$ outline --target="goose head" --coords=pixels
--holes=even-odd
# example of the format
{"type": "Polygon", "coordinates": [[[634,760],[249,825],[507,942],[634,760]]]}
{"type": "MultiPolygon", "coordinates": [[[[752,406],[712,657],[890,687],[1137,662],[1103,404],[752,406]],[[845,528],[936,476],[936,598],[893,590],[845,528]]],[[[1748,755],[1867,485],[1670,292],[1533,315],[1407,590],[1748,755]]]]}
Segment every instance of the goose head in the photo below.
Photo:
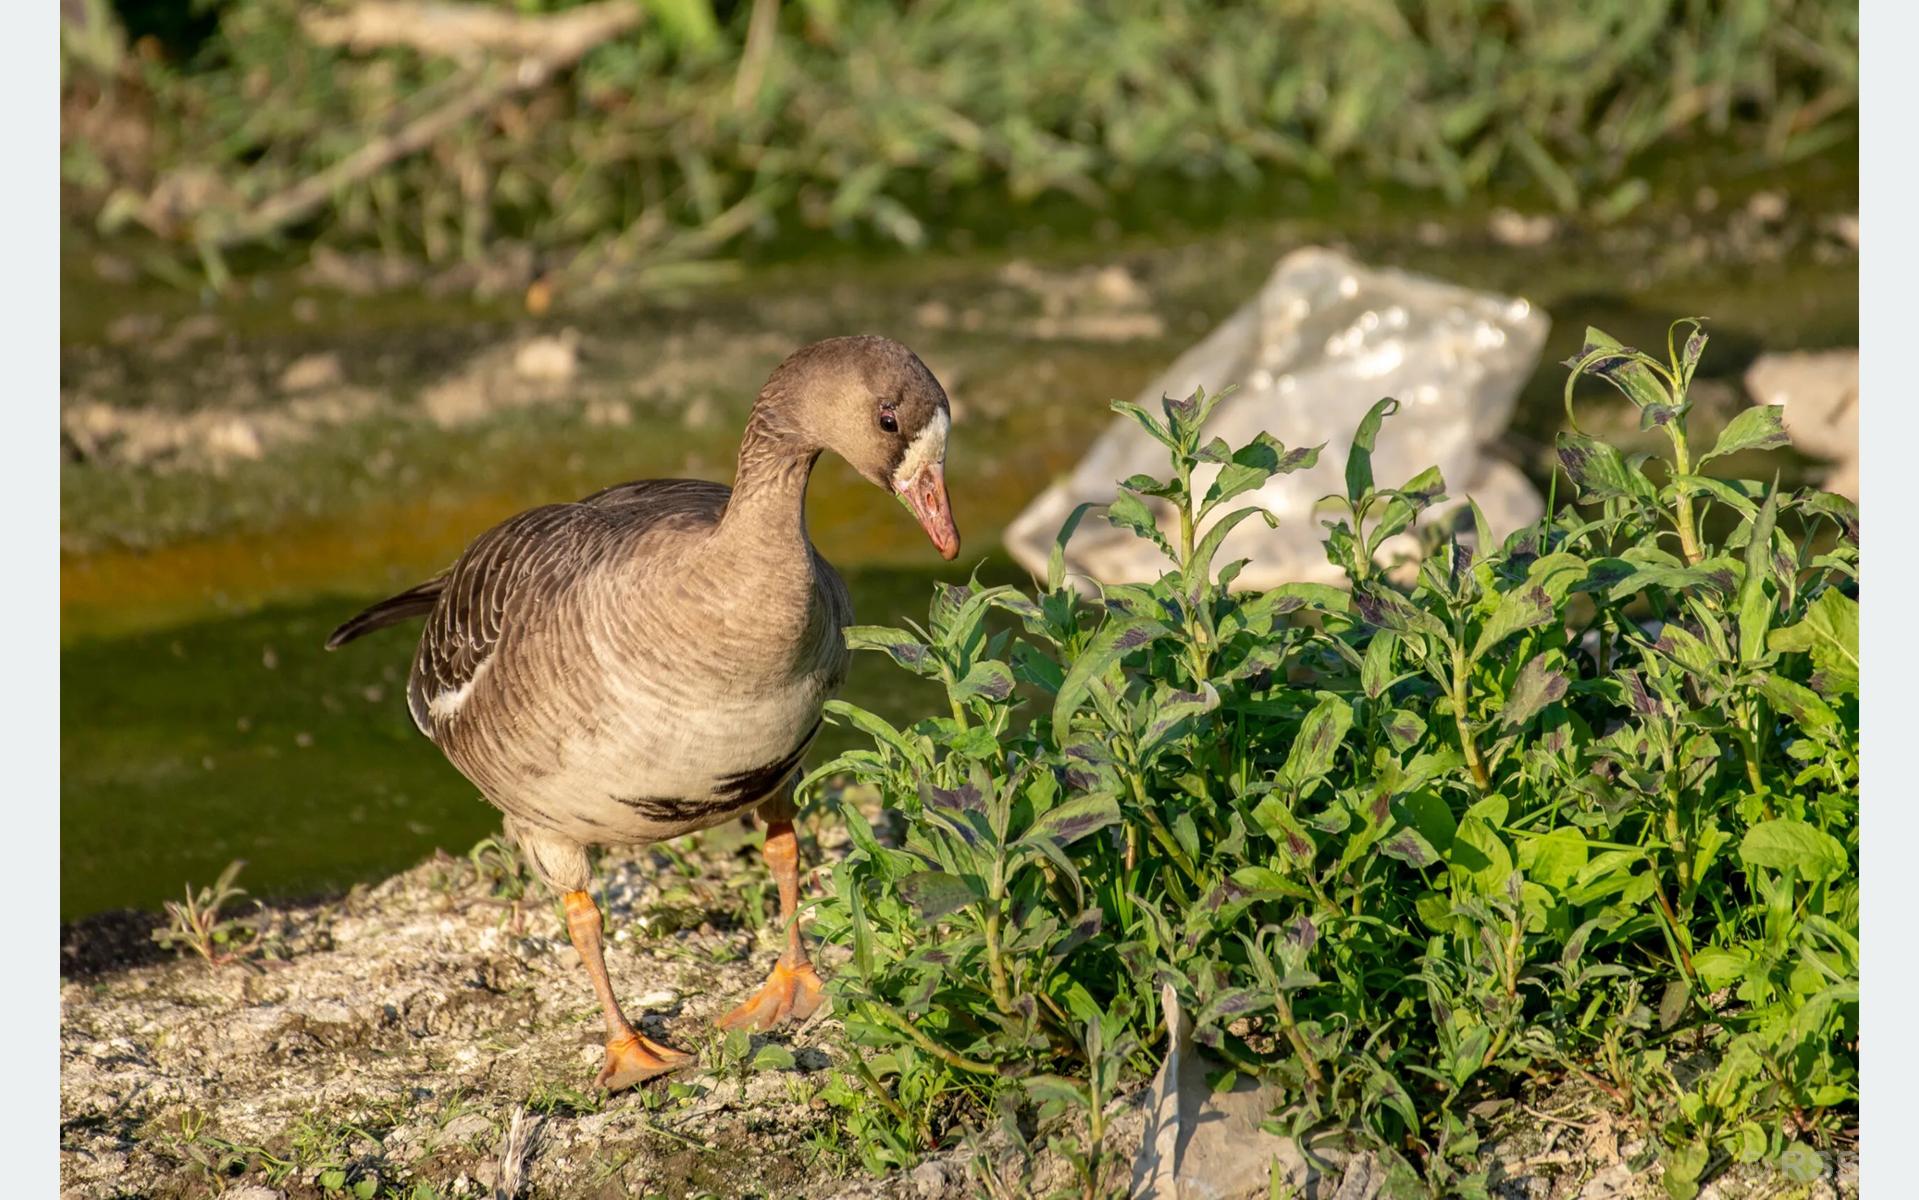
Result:
{"type": "Polygon", "coordinates": [[[910,510],[942,557],[951,561],[959,553],[960,539],[952,516],[944,478],[944,457],[951,424],[949,400],[940,383],[914,352],[898,342],[879,336],[850,336],[819,342],[796,351],[775,370],[762,396],[762,406],[770,402],[783,409],[782,420],[806,446],[836,453],[871,483],[896,496],[910,510]]]}

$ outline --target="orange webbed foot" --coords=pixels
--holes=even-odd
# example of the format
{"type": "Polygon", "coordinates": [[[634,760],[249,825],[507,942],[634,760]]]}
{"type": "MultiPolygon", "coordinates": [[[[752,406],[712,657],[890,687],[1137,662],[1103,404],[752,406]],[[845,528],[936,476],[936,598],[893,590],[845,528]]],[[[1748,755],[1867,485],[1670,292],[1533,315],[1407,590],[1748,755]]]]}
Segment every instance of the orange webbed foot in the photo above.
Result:
{"type": "Polygon", "coordinates": [[[810,962],[802,959],[796,967],[783,962],[777,963],[765,985],[750,998],[718,1021],[717,1026],[723,1030],[766,1031],[792,1019],[804,1020],[818,1010],[823,1001],[821,981],[810,962]]]}
{"type": "Polygon", "coordinates": [[[610,1092],[617,1092],[649,1079],[678,1069],[695,1061],[694,1056],[655,1042],[635,1032],[607,1042],[605,1062],[596,1080],[598,1085],[610,1092]]]}

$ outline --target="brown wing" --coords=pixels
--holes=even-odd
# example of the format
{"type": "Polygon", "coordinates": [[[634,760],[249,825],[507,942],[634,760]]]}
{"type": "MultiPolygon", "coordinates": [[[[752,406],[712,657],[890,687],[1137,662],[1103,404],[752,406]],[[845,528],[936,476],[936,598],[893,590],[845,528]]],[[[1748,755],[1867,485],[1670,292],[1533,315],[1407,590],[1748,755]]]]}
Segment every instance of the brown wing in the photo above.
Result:
{"type": "Polygon", "coordinates": [[[479,536],[443,578],[439,598],[426,623],[408,684],[408,705],[417,727],[435,741],[438,724],[462,703],[490,659],[542,607],[559,597],[606,554],[627,548],[660,522],[680,516],[715,522],[731,491],[723,485],[689,479],[634,482],[606,489],[574,504],[544,506],[515,516],[479,536]]]}

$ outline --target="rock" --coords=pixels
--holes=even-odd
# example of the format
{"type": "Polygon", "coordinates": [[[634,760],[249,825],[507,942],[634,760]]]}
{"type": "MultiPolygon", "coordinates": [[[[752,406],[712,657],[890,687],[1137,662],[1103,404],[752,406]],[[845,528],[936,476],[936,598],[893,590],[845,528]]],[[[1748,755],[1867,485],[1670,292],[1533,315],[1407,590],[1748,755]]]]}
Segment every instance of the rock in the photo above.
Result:
{"type": "Polygon", "coordinates": [[[1859,248],[1860,221],[1857,213],[1846,214],[1836,213],[1823,218],[1820,223],[1821,230],[1855,251],[1859,248]]]}
{"type": "MultiPolygon", "coordinates": [[[[1382,396],[1395,396],[1403,407],[1383,425],[1374,456],[1374,475],[1382,486],[1400,485],[1430,465],[1440,467],[1451,499],[1424,519],[1440,518],[1473,495],[1499,537],[1539,517],[1540,498],[1518,471],[1482,452],[1510,420],[1518,391],[1532,371],[1549,325],[1547,315],[1523,300],[1483,294],[1407,273],[1366,268],[1333,251],[1309,247],[1284,257],[1263,289],[1136,397],[1155,413],[1162,395],[1184,398],[1202,385],[1210,394],[1237,384],[1238,391],[1215,410],[1207,430],[1237,447],[1265,429],[1292,448],[1326,444],[1316,468],[1280,477],[1240,499],[1274,513],[1278,529],[1250,520],[1228,536],[1215,562],[1251,559],[1239,581],[1256,589],[1293,581],[1343,582],[1343,575],[1326,562],[1315,509],[1321,496],[1342,491],[1346,450],[1365,412],[1382,396]]],[[[1043,572],[1057,532],[1076,504],[1111,501],[1120,478],[1166,472],[1165,452],[1129,418],[1121,416],[1098,438],[1071,475],[1048,489],[1014,520],[1005,537],[1012,554],[1031,571],[1043,572]]],[[[1084,521],[1066,554],[1069,570],[1107,583],[1151,581],[1167,566],[1152,544],[1100,521],[1084,521]]],[[[1382,547],[1383,560],[1403,553],[1411,542],[1405,534],[1382,547]]],[[[1210,486],[1216,467],[1195,474],[1195,488],[1210,486]]],[[[1161,509],[1162,529],[1173,529],[1173,513],[1161,509]]]]}
{"type": "Polygon", "coordinates": [[[114,319],[106,328],[106,337],[109,342],[116,345],[126,345],[137,342],[152,341],[163,329],[163,320],[156,314],[135,312],[114,319]]]}
{"type": "Polygon", "coordinates": [[[1528,216],[1509,209],[1502,208],[1493,210],[1488,220],[1488,230],[1494,241],[1506,246],[1529,247],[1544,244],[1554,237],[1558,229],[1558,222],[1550,215],[1540,214],[1528,216]]]}
{"type": "Polygon", "coordinates": [[[1749,200],[1746,206],[1746,211],[1749,216],[1764,224],[1776,224],[1784,220],[1789,208],[1788,198],[1783,192],[1768,190],[1755,193],[1749,200]]]}
{"type": "Polygon", "coordinates": [[[633,419],[631,407],[624,401],[616,399],[600,399],[588,402],[583,413],[583,418],[588,427],[601,427],[618,428],[630,425],[633,419]]]}
{"type": "Polygon", "coordinates": [[[1746,373],[1745,383],[1754,403],[1781,405],[1783,421],[1796,449],[1810,456],[1836,464],[1824,483],[1825,488],[1858,501],[1858,407],[1859,351],[1853,350],[1767,354],[1755,361],[1746,373]]]}
{"type": "Polygon", "coordinates": [[[470,375],[459,375],[444,380],[425,389],[420,396],[420,405],[429,419],[442,428],[453,428],[481,420],[490,409],[483,381],[470,375]]]}
{"type": "Polygon", "coordinates": [[[482,1113],[470,1112],[455,1117],[440,1130],[440,1140],[444,1142],[467,1142],[479,1139],[491,1141],[495,1132],[495,1122],[482,1113]]]}
{"type": "Polygon", "coordinates": [[[279,384],[281,391],[291,393],[306,392],[339,385],[343,379],[343,371],[339,356],[329,352],[305,355],[293,360],[280,375],[279,384]]]}
{"type": "Polygon", "coordinates": [[[285,1200],[286,1193],[282,1190],[254,1184],[245,1184],[220,1193],[221,1200],[285,1200]]]}
{"type": "Polygon", "coordinates": [[[927,1161],[914,1169],[910,1177],[918,1196],[925,1200],[937,1200],[945,1194],[947,1183],[946,1175],[943,1165],[936,1161],[927,1161]]]}
{"type": "Polygon", "coordinates": [[[1228,1091],[1215,1092],[1208,1078],[1224,1069],[1193,1044],[1191,1020],[1183,1013],[1173,986],[1166,984],[1161,998],[1171,1049],[1145,1092],[1147,1120],[1134,1163],[1130,1196],[1135,1200],[1259,1200],[1270,1195],[1275,1167],[1293,1195],[1333,1195],[1338,1200],[1375,1200],[1384,1184],[1385,1173],[1373,1155],[1317,1146],[1309,1159],[1295,1140],[1260,1128],[1285,1101],[1284,1088],[1241,1075],[1228,1091]]]}
{"type": "Polygon", "coordinates": [[[522,379],[535,382],[563,383],[572,380],[578,372],[578,334],[569,330],[557,335],[535,337],[522,344],[514,354],[514,372],[522,379]]]}

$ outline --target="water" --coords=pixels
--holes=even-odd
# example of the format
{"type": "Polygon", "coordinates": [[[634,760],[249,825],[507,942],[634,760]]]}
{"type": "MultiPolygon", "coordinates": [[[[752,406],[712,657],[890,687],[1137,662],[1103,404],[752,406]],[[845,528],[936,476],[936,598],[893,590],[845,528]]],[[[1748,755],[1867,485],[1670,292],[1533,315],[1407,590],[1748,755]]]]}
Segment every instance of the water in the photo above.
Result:
{"type": "MultiPolygon", "coordinates": [[[[577,326],[592,349],[566,402],[511,409],[447,433],[383,406],[376,415],[223,472],[129,470],[63,463],[61,907],[65,919],[117,906],[153,906],[244,857],[243,883],[258,895],[292,896],[339,889],[410,865],[438,846],[457,853],[497,828],[498,816],[410,726],[402,696],[411,632],[388,630],[331,655],[319,649],[326,632],[361,605],[437,571],[480,529],[517,510],[627,479],[679,474],[725,479],[747,401],[783,347],[832,333],[871,329],[905,339],[950,383],[959,409],[948,476],[966,547],[958,564],[940,564],[906,515],[836,462],[823,462],[809,505],[815,540],[848,577],[864,622],[923,615],[932,579],[959,580],[979,564],[990,581],[1019,581],[998,545],[999,530],[1105,425],[1107,400],[1130,395],[1255,288],[1284,250],[1337,235],[1361,258],[1529,297],[1553,315],[1554,330],[1501,451],[1543,484],[1560,415],[1561,367],[1588,323],[1651,347],[1676,315],[1713,317],[1702,396],[1736,404],[1737,377],[1758,350],[1855,344],[1857,257],[1797,248],[1696,246],[1753,187],[1790,185],[1802,218],[1853,210],[1857,169],[1842,157],[1804,164],[1790,181],[1752,176],[1722,187],[1719,216],[1693,214],[1691,182],[1627,227],[1516,250],[1485,238],[1483,211],[1423,214],[1382,206],[1273,220],[1232,213],[1158,234],[1086,235],[1015,247],[1055,271],[1120,260],[1151,294],[1164,331],[1115,342],[1034,336],[1038,303],[997,278],[1012,251],[1003,247],[902,260],[846,251],[757,264],[736,282],[695,295],[632,299],[534,321],[503,304],[316,296],[304,322],[288,315],[300,288],[292,276],[260,276],[256,295],[215,308],[233,343],[211,342],[166,363],[102,344],[102,331],[129,303],[175,320],[196,310],[192,297],[77,283],[63,290],[64,387],[111,403],[189,406],[258,385],[232,364],[257,357],[268,375],[289,357],[319,349],[340,353],[349,382],[406,402],[484,347],[540,327],[577,326]],[[596,397],[628,405],[631,425],[591,425],[582,408],[596,397]]],[[[844,696],[898,719],[943,707],[929,686],[862,654],[844,696]]],[[[1582,411],[1582,423],[1607,429],[1607,413],[1582,411]]],[[[847,744],[829,730],[823,751],[847,744]]]]}

